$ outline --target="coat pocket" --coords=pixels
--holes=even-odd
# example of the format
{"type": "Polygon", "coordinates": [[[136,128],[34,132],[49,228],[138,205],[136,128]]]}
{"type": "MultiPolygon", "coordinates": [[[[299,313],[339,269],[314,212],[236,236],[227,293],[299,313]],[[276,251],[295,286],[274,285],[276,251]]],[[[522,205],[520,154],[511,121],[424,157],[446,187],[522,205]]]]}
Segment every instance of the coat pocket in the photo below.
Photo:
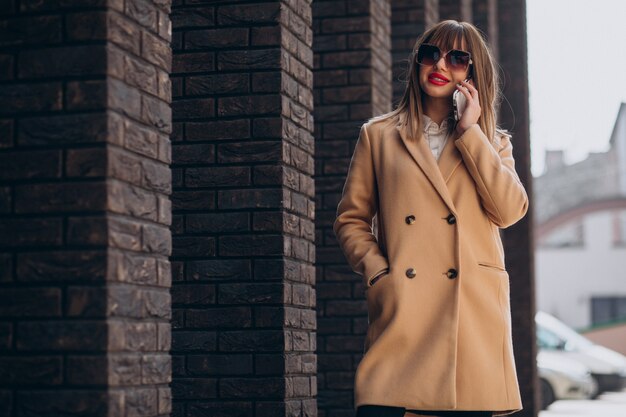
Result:
{"type": "MultiPolygon", "coordinates": [[[[374,323],[383,317],[386,318],[382,321],[387,321],[391,319],[396,308],[397,302],[397,293],[395,287],[397,284],[395,273],[391,268],[387,273],[383,274],[379,280],[366,289],[366,298],[368,314],[368,324],[374,323]]],[[[372,342],[376,339],[374,338],[372,342]]]]}
{"type": "Polygon", "coordinates": [[[480,267],[493,269],[506,272],[506,270],[505,266],[499,265],[493,263],[482,261],[478,261],[478,264],[480,267]]]}

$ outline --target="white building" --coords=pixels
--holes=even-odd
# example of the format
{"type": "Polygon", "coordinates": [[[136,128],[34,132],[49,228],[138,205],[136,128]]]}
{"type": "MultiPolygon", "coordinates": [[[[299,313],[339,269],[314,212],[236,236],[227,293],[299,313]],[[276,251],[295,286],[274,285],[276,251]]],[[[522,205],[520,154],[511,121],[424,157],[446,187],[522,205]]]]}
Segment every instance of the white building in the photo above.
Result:
{"type": "Polygon", "coordinates": [[[534,180],[535,253],[537,309],[550,313],[574,328],[579,329],[611,322],[626,320],[626,103],[622,103],[610,140],[610,149],[606,152],[592,153],[583,161],[570,165],[564,164],[562,151],[548,151],[546,157],[546,171],[534,180]]]}

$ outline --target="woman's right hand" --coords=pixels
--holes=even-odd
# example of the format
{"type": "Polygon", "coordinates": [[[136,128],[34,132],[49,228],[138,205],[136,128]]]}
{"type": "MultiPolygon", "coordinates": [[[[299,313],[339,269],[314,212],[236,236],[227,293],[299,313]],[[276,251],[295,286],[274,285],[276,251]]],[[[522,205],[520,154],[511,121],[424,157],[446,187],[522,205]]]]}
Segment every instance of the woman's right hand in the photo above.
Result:
{"type": "Polygon", "coordinates": [[[467,98],[467,105],[460,119],[457,124],[456,129],[460,137],[471,125],[479,123],[477,122],[481,114],[481,109],[479,101],[479,94],[473,83],[473,79],[468,81],[462,81],[455,87],[467,98]]]}

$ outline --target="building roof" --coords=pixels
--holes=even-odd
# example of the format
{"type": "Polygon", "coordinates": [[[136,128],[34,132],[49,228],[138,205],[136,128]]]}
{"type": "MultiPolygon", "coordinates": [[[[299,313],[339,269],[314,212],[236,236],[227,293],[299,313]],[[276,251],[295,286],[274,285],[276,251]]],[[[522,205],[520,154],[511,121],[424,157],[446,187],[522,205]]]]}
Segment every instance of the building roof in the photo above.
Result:
{"type": "Polygon", "coordinates": [[[534,216],[536,224],[541,224],[562,212],[593,201],[625,196],[624,188],[626,165],[626,153],[619,149],[626,150],[626,103],[622,103],[614,127],[610,140],[610,149],[605,152],[591,152],[586,159],[576,163],[568,165],[563,162],[563,150],[551,150],[546,152],[546,170],[542,175],[535,177],[533,182],[534,216]]]}

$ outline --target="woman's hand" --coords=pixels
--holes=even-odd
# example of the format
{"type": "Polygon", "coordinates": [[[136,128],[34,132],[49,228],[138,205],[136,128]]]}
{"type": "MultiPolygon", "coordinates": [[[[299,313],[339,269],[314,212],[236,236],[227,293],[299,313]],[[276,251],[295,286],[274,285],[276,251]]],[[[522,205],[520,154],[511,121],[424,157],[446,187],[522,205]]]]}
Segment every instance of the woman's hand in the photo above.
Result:
{"type": "Polygon", "coordinates": [[[457,132],[461,135],[472,125],[477,123],[481,112],[481,107],[480,107],[478,91],[474,86],[471,79],[469,82],[463,80],[460,87],[457,83],[456,87],[467,99],[467,105],[461,117],[456,126],[457,132]]]}

